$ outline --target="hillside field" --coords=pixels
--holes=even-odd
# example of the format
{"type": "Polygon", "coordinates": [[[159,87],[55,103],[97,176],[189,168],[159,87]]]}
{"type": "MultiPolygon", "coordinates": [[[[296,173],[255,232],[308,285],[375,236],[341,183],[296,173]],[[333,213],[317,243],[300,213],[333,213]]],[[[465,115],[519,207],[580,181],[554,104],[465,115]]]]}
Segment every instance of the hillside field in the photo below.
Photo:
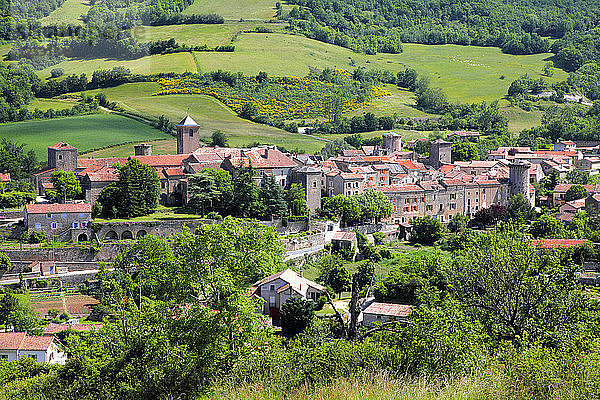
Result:
{"type": "Polygon", "coordinates": [[[90,115],[46,120],[41,120],[0,124],[0,137],[12,141],[25,144],[28,149],[33,149],[40,161],[45,161],[47,157],[47,147],[61,141],[66,142],[78,148],[79,152],[121,143],[171,138],[171,136],[147,125],[128,118],[115,115],[101,114],[90,115]]]}
{"type": "Polygon", "coordinates": [[[91,6],[89,0],[65,0],[65,2],[58,8],[45,17],[40,19],[42,25],[64,24],[67,25],[83,25],[82,17],[86,15],[91,6]]]}
{"type": "Polygon", "coordinates": [[[238,20],[243,19],[258,20],[266,20],[274,18],[276,14],[275,4],[276,0],[237,0],[233,1],[221,0],[194,0],[196,1],[184,10],[183,14],[201,14],[214,13],[220,15],[227,20],[238,20]]]}
{"type": "Polygon", "coordinates": [[[240,118],[219,101],[209,96],[189,95],[151,96],[160,89],[157,83],[135,83],[118,86],[114,88],[89,91],[88,94],[94,94],[100,91],[104,92],[111,101],[116,101],[127,110],[134,112],[157,117],[164,115],[174,123],[179,122],[188,112],[200,126],[200,133],[203,140],[209,141],[212,133],[216,130],[221,130],[227,135],[232,146],[243,146],[256,142],[279,145],[291,150],[297,148],[311,153],[320,150],[326,142],[300,134],[294,134],[272,127],[256,123],[240,118]]]}

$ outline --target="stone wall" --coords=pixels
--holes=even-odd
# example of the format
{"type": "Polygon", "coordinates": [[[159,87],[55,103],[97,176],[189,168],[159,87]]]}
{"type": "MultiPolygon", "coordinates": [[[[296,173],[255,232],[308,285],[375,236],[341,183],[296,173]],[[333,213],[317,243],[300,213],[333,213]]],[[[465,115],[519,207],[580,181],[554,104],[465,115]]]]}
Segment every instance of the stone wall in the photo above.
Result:
{"type": "Polygon", "coordinates": [[[372,234],[376,232],[389,232],[397,230],[397,226],[384,223],[379,223],[377,224],[368,224],[350,227],[340,228],[341,231],[354,231],[356,230],[361,233],[367,235],[372,234]]]}
{"type": "Polygon", "coordinates": [[[164,237],[169,237],[182,230],[184,226],[189,228],[193,232],[201,226],[205,224],[211,224],[218,221],[203,219],[193,219],[185,220],[169,220],[141,222],[117,222],[95,223],[93,226],[93,231],[100,241],[110,241],[131,239],[135,239],[148,234],[164,237]]]}
{"type": "Polygon", "coordinates": [[[287,238],[283,239],[286,251],[293,251],[311,247],[325,244],[325,235],[324,231],[319,233],[313,234],[301,237],[297,237],[287,238]]]}

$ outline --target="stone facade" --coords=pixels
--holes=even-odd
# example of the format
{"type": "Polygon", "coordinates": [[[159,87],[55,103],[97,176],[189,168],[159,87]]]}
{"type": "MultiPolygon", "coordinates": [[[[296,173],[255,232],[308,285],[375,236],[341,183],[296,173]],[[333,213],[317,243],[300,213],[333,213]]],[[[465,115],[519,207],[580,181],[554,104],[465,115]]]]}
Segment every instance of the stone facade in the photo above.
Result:
{"type": "Polygon", "coordinates": [[[429,164],[438,170],[442,165],[451,163],[451,143],[445,141],[440,138],[430,144],[429,160],[429,164]]]}
{"type": "Polygon", "coordinates": [[[63,142],[59,142],[53,146],[48,147],[48,167],[52,169],[68,171],[75,171],[77,168],[77,149],[69,144],[63,142]]]}
{"type": "Polygon", "coordinates": [[[27,228],[29,233],[40,232],[48,236],[58,236],[62,237],[67,234],[71,240],[78,241],[81,239],[85,241],[89,240],[89,227],[92,221],[91,212],[91,205],[86,203],[72,204],[31,204],[26,206],[25,211],[25,219],[27,228]]]}
{"type": "Polygon", "coordinates": [[[177,132],[177,154],[188,154],[193,152],[200,147],[199,126],[189,115],[176,126],[177,132]]]}

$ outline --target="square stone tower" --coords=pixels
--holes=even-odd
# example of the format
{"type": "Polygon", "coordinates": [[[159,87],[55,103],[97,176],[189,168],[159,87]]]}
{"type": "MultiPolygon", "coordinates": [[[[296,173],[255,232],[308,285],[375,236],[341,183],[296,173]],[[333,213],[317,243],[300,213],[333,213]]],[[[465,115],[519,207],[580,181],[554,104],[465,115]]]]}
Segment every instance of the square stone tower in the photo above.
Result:
{"type": "Polygon", "coordinates": [[[440,139],[438,139],[430,144],[429,159],[429,164],[438,170],[443,164],[451,164],[451,143],[440,139]]]}
{"type": "Polygon", "coordinates": [[[52,146],[48,147],[48,167],[58,170],[71,171],[75,171],[77,167],[77,148],[76,148],[64,142],[60,142],[52,146]]]}
{"type": "Polygon", "coordinates": [[[199,126],[188,114],[180,123],[176,125],[177,131],[177,154],[188,154],[193,152],[200,147],[199,126]]]}

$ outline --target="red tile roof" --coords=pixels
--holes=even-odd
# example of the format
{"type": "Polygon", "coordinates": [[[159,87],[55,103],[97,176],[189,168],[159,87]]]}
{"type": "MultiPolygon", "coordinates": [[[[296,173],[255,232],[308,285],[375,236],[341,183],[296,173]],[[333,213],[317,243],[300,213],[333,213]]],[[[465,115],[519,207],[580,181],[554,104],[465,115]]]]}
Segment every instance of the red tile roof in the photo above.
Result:
{"type": "Polygon", "coordinates": [[[378,188],[379,191],[386,192],[413,192],[415,191],[424,192],[423,188],[417,185],[411,184],[406,184],[402,185],[393,185],[381,187],[378,188]]]}
{"type": "Polygon", "coordinates": [[[0,333],[0,350],[18,350],[26,335],[26,333],[22,332],[16,333],[10,332],[8,333],[0,333]]]}
{"type": "Polygon", "coordinates": [[[181,176],[185,176],[185,174],[182,168],[167,168],[162,170],[163,175],[167,177],[181,176]]]}
{"type": "Polygon", "coordinates": [[[37,204],[30,204],[26,205],[26,213],[31,214],[37,214],[60,213],[91,213],[92,204],[86,203],[62,204],[57,203],[45,204],[39,203],[37,204]]]}
{"type": "Polygon", "coordinates": [[[51,323],[46,326],[44,331],[44,335],[51,335],[68,330],[78,331],[78,332],[102,329],[103,324],[71,324],[73,325],[51,323]]]}
{"type": "Polygon", "coordinates": [[[52,146],[49,146],[49,148],[59,150],[76,150],[76,148],[64,142],[59,142],[52,146]]]}
{"type": "Polygon", "coordinates": [[[19,350],[31,350],[46,351],[50,346],[54,340],[54,337],[50,336],[31,336],[27,335],[21,343],[19,350]]]}
{"type": "Polygon", "coordinates": [[[384,315],[396,317],[408,317],[411,311],[411,306],[409,305],[398,304],[388,303],[384,303],[374,302],[365,309],[363,313],[367,314],[384,315]]]}
{"type": "Polygon", "coordinates": [[[0,173],[0,182],[10,182],[11,180],[10,173],[0,173]]]}
{"type": "Polygon", "coordinates": [[[356,233],[352,231],[344,232],[346,231],[339,231],[334,234],[334,235],[332,239],[334,240],[345,241],[351,241],[355,240],[356,237],[356,233]]]}
{"type": "Polygon", "coordinates": [[[119,177],[119,170],[108,166],[102,166],[96,170],[86,173],[90,181],[97,182],[111,182],[118,181],[119,177]]]}
{"type": "Polygon", "coordinates": [[[528,244],[532,247],[540,247],[548,249],[550,248],[571,247],[580,246],[589,242],[588,240],[578,239],[542,239],[538,240],[533,240],[528,244]]]}
{"type": "Polygon", "coordinates": [[[190,156],[190,154],[178,154],[176,155],[162,155],[140,156],[132,156],[128,159],[137,159],[142,163],[154,167],[181,167],[182,161],[190,156]]]}

